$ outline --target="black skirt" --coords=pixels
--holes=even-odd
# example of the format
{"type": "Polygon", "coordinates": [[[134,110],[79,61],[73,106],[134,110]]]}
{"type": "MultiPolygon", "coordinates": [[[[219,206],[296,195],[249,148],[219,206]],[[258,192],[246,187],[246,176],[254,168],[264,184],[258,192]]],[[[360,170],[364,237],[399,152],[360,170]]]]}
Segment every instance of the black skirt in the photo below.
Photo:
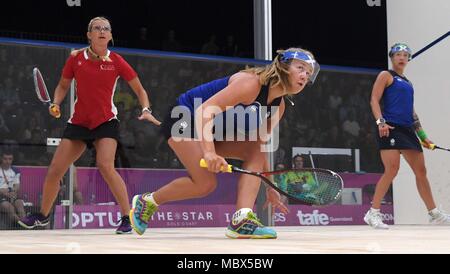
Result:
{"type": "Polygon", "coordinates": [[[119,122],[116,118],[100,125],[92,130],[88,128],[81,126],[68,123],[66,128],[63,134],[62,138],[73,140],[80,140],[85,142],[89,146],[87,147],[92,147],[94,141],[103,138],[112,138],[119,142],[119,122]]]}
{"type": "Polygon", "coordinates": [[[389,123],[387,123],[395,128],[390,130],[389,131],[389,136],[380,137],[379,135],[378,126],[376,129],[376,137],[378,142],[378,146],[380,150],[392,149],[399,150],[410,149],[418,151],[423,152],[422,147],[417,136],[413,127],[409,127],[401,126],[389,123]]]}

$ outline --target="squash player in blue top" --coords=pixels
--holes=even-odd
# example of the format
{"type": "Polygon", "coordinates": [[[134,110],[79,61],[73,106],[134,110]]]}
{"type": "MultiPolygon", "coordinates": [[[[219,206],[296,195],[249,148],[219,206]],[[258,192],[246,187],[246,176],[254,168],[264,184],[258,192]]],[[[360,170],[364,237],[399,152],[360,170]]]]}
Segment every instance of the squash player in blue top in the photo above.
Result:
{"type": "Polygon", "coordinates": [[[418,191],[428,210],[430,223],[450,225],[450,219],[449,215],[436,208],[431,189],[427,176],[421,142],[425,148],[432,148],[433,143],[427,136],[414,109],[414,89],[412,84],[404,75],[404,71],[412,55],[411,49],[405,43],[397,43],[391,47],[389,54],[393,69],[388,71],[382,71],[378,76],[374,84],[371,97],[371,106],[377,127],[377,138],[382,161],[385,169],[384,173],[377,184],[371,207],[364,217],[364,221],[375,229],[388,229],[387,225],[383,222],[380,211],[381,202],[397,173],[400,165],[400,155],[401,153],[415,174],[418,191]],[[380,100],[384,105],[381,111],[380,100]]]}
{"type": "MultiPolygon", "coordinates": [[[[265,139],[282,116],[285,108],[283,96],[299,94],[308,83],[313,83],[321,67],[310,52],[299,48],[290,48],[286,50],[280,50],[270,65],[261,67],[249,68],[226,77],[196,87],[179,96],[175,105],[162,124],[162,130],[170,146],[188,171],[189,176],[176,179],[154,192],[135,196],[132,203],[131,218],[132,227],[139,234],[143,234],[153,213],[155,213],[159,205],[173,201],[204,197],[215,190],[217,182],[215,174],[228,165],[224,158],[231,158],[243,160],[243,168],[255,171],[262,171],[268,169],[266,152],[260,148],[265,144],[265,139]],[[198,165],[202,157],[207,161],[208,169],[202,168],[198,165]],[[264,128],[268,129],[265,134],[253,134],[264,128]]],[[[263,226],[252,211],[261,182],[256,176],[241,175],[238,182],[236,210],[226,231],[226,236],[230,238],[276,238],[277,234],[273,229],[263,226]]],[[[266,188],[267,200],[275,207],[286,213],[288,208],[280,201],[280,195],[271,188],[266,188]]]]}

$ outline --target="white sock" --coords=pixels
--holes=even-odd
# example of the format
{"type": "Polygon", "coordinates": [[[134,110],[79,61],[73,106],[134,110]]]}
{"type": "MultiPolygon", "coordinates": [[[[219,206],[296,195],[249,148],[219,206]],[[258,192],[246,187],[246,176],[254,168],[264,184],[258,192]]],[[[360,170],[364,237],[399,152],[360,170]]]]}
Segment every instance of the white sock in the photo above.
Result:
{"type": "Polygon", "coordinates": [[[379,213],[380,211],[380,209],[376,209],[371,207],[370,210],[371,213],[379,213]]]}
{"type": "Polygon", "coordinates": [[[159,206],[156,202],[153,197],[153,192],[149,194],[145,194],[143,197],[143,199],[152,203],[157,206],[159,206]]]}
{"type": "Polygon", "coordinates": [[[431,215],[434,216],[440,213],[440,211],[436,208],[435,208],[429,211],[430,216],[431,215]]]}

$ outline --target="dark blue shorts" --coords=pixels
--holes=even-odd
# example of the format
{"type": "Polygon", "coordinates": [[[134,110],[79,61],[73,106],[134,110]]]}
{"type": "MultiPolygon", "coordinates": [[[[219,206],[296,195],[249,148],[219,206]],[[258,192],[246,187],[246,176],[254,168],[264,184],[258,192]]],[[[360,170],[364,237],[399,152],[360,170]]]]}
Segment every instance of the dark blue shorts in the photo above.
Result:
{"type": "Polygon", "coordinates": [[[422,147],[417,136],[413,127],[408,127],[392,124],[388,122],[388,124],[396,128],[389,131],[389,137],[380,137],[379,135],[378,126],[376,129],[376,137],[378,142],[378,146],[380,150],[391,149],[399,150],[410,149],[419,151],[423,153],[422,147]]]}

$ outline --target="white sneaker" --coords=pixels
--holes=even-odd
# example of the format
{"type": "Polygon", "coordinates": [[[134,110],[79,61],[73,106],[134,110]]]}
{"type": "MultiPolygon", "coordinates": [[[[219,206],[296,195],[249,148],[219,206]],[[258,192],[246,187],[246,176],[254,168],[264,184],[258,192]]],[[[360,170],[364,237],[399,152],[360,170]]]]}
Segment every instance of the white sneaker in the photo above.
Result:
{"type": "Polygon", "coordinates": [[[378,229],[388,229],[389,227],[387,224],[383,223],[382,218],[381,212],[376,212],[369,209],[369,210],[364,217],[364,221],[373,228],[378,229]]]}
{"type": "Polygon", "coordinates": [[[440,210],[437,210],[433,213],[429,212],[429,220],[430,224],[439,225],[450,225],[450,215],[449,215],[445,213],[440,210]]]}

